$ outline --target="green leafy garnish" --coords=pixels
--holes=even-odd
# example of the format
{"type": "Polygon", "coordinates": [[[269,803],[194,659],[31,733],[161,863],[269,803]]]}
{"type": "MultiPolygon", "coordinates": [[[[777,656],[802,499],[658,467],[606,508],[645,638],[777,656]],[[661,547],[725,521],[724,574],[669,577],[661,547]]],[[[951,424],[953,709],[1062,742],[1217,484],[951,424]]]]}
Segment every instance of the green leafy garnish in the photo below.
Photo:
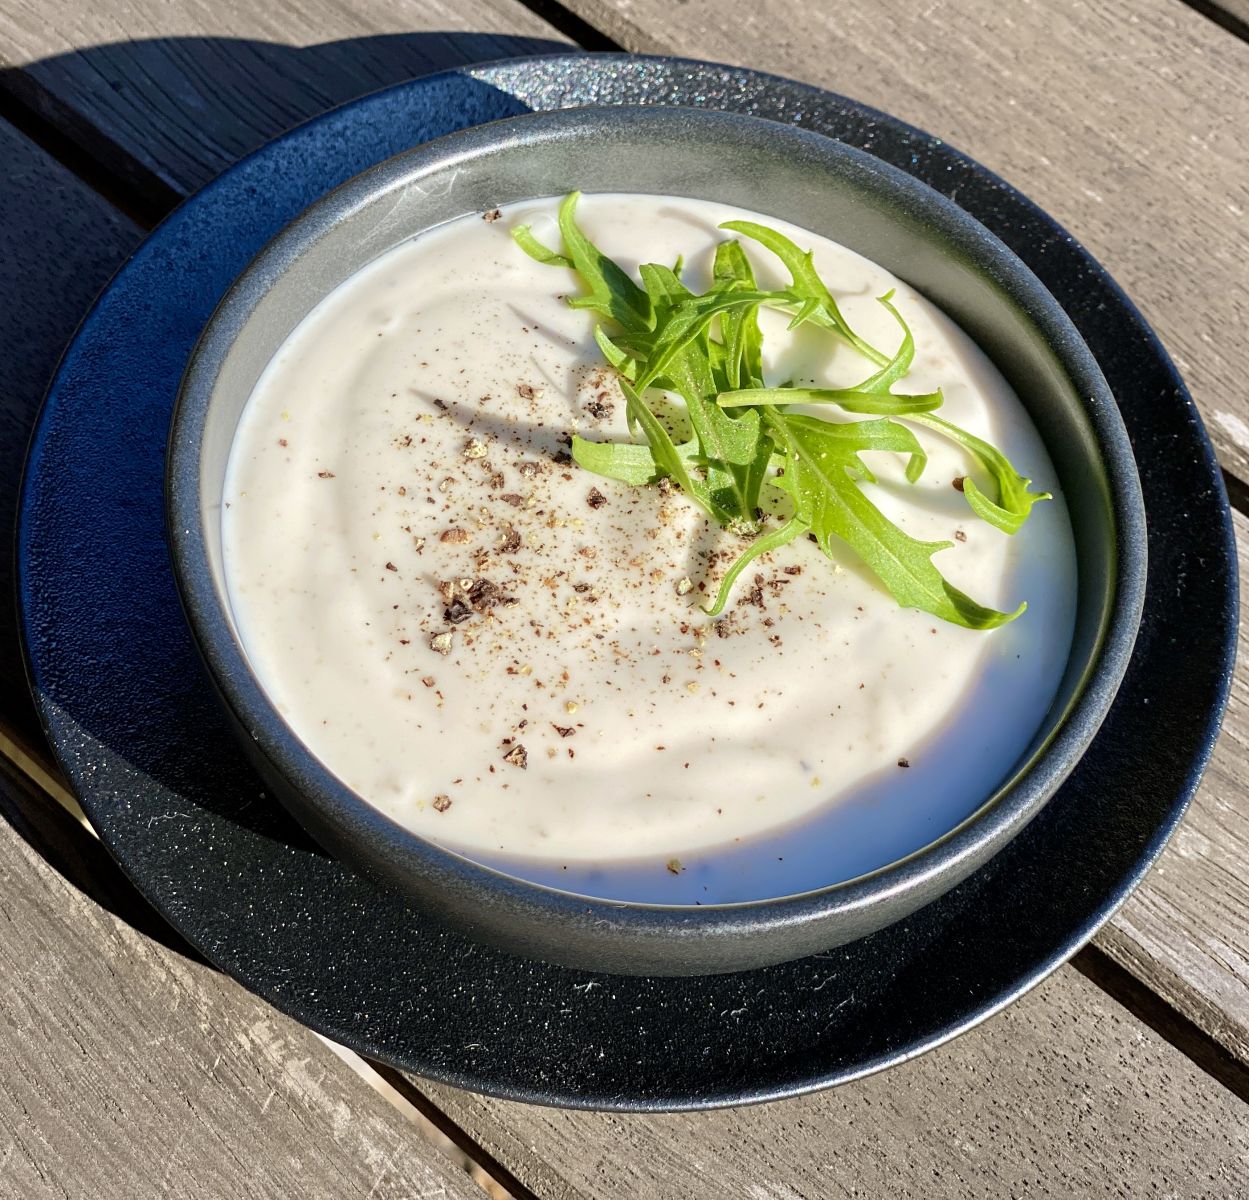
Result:
{"type": "Polygon", "coordinates": [[[990,501],[969,476],[963,480],[962,489],[970,507],[982,519],[1009,534],[1015,533],[1024,524],[1034,503],[1052,498],[1050,492],[1036,493],[1027,490],[1031,480],[1020,475],[1002,453],[984,441],[930,412],[914,418],[919,423],[940,433],[961,446],[989,473],[998,490],[998,502],[990,501]]]}
{"type": "Polygon", "coordinates": [[[768,418],[789,465],[776,484],[791,495],[797,520],[812,533],[825,553],[835,558],[834,537],[849,545],[878,577],[901,606],[921,609],[955,624],[977,629],[991,629],[1023,613],[1025,604],[1009,615],[980,605],[948,583],[930,560],[935,552],[950,547],[950,542],[924,542],[914,539],[888,520],[864,495],[855,481],[873,479],[857,455],[863,450],[884,449],[910,454],[908,476],[922,472],[922,450],[911,431],[889,420],[842,424],[806,417],[784,418],[771,413],[768,418]]]}
{"type": "Polygon", "coordinates": [[[741,241],[727,240],[716,247],[710,290],[695,294],[681,279],[682,266],[641,265],[638,282],[597,248],[576,223],[577,192],[560,204],[559,225],[564,254],[541,244],[526,225],[512,231],[519,248],[541,263],[573,270],[586,291],[569,299],[570,306],[591,311],[609,323],[594,330],[598,347],[620,378],[629,429],[646,442],[602,443],[573,437],[572,456],[585,470],[638,487],[669,480],[718,523],[751,540],[723,577],[708,615],[721,614],[737,580],[751,562],[806,534],[833,560],[848,546],[899,603],[965,627],[990,630],[1022,614],[1026,603],[1009,613],[982,606],[944,580],[932,557],[952,543],[916,540],[884,516],[860,486],[876,480],[860,455],[868,451],[905,455],[908,482],[920,479],[928,457],[908,422],[956,442],[992,483],[993,499],[968,475],[961,486],[972,512],[1008,535],[1020,529],[1034,504],[1050,494],[1028,491],[1029,483],[995,447],[935,414],[944,401],[940,391],[915,395],[893,391],[910,369],[916,352],[912,333],[889,293],[879,299],[901,328],[901,343],[890,357],[855,333],[814,264],[812,255],[772,228],[744,220],[722,225],[773,253],[791,277],[783,289],[761,289],[741,241]],[[808,323],[851,346],[877,369],[850,389],[768,385],[763,375],[761,307],[788,314],[791,328],[808,323]],[[680,396],[687,430],[681,441],[645,398],[652,389],[680,396]],[[792,410],[797,405],[830,405],[872,420],[834,422],[792,410]],[[785,514],[780,524],[769,528],[759,501],[765,482],[785,514]]]}

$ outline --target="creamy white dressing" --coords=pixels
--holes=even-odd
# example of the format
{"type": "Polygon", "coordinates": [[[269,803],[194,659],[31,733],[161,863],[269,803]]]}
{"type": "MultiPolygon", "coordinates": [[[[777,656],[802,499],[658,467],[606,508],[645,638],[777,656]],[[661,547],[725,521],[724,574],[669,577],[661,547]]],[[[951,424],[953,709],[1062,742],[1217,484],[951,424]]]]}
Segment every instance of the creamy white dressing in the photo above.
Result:
{"type": "MultiPolygon", "coordinates": [[[[880,348],[895,348],[900,331],[874,298],[891,289],[916,338],[916,363],[897,391],[945,390],[944,415],[999,445],[1038,487],[1056,493],[1012,539],[975,519],[952,480],[975,470],[955,447],[918,430],[931,458],[923,480],[910,486],[895,455],[870,455],[879,482],[865,488],[882,510],[915,537],[955,541],[935,561],[954,584],[995,608],[1029,601],[1025,617],[993,633],[973,632],[898,606],[848,552],[837,567],[804,539],[754,564],[719,623],[699,611],[741,544],[678,494],[617,484],[562,461],[566,434],[628,441],[623,402],[591,338],[595,319],[563,301],[580,289],[573,273],[533,262],[513,245],[508,230],[525,221],[556,247],[555,200],[512,205],[495,221],[466,217],[391,250],[331,294],[288,339],[256,387],[235,435],[222,526],[231,606],[250,664],[280,712],[316,756],[362,798],[416,833],[522,877],[600,896],[677,903],[728,902],[789,894],[855,877],[919,849],[976,811],[1037,733],[1066,664],[1074,612],[1074,552],[1066,511],[1043,443],[999,371],[944,314],[878,266],[817,234],[727,206],[665,196],[585,196],[577,214],[588,234],[627,268],[684,257],[687,282],[702,290],[722,220],[760,219],[810,247],[852,325],[880,348]]],[[[844,387],[872,371],[854,351],[815,329],[789,334],[784,316],[763,313],[768,378],[844,387]]],[[[766,253],[749,249],[763,285],[786,280],[766,253]]]]}

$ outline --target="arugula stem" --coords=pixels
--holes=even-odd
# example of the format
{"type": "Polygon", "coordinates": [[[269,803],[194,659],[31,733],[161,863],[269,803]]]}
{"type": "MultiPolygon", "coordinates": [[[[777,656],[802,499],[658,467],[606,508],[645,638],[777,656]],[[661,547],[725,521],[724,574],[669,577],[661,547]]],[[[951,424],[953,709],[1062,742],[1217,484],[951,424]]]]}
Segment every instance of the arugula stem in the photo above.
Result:
{"type": "Polygon", "coordinates": [[[574,458],[583,468],[636,487],[668,478],[714,521],[739,533],[757,529],[760,491],[765,482],[787,494],[793,510],[786,523],[753,539],[723,576],[708,615],[719,616],[746,566],[808,532],[831,560],[848,545],[902,606],[917,608],[969,629],[991,629],[1021,615],[1026,604],[1009,613],[983,607],[947,582],[931,560],[952,543],[915,540],[887,519],[860,488],[875,478],[860,456],[865,450],[905,454],[907,481],[918,482],[928,456],[905,420],[957,443],[994,481],[997,499],[987,497],[969,477],[962,482],[965,497],[974,514],[1006,533],[1016,533],[1037,501],[1044,499],[994,446],[936,415],[944,400],[941,390],[918,395],[895,394],[892,387],[909,373],[916,351],[912,332],[888,293],[878,299],[901,328],[901,342],[892,356],[880,352],[852,329],[814,264],[814,257],[778,231],[748,220],[722,224],[775,255],[791,276],[788,288],[761,290],[740,241],[725,241],[716,248],[711,289],[696,295],[681,280],[682,259],[673,268],[647,263],[640,268],[641,285],[596,246],[577,224],[575,191],[560,204],[559,225],[565,253],[547,248],[524,225],[512,231],[519,248],[539,262],[574,271],[587,291],[567,301],[610,322],[594,332],[605,359],[618,373],[630,430],[640,430],[647,444],[573,441],[574,458]],[[787,312],[791,329],[807,322],[846,342],[877,369],[853,388],[768,387],[763,378],[760,308],[787,312]],[[679,394],[694,436],[678,446],[644,399],[650,387],[679,394]],[[788,409],[801,404],[829,404],[874,420],[828,421],[788,409]]]}
{"type": "Polygon", "coordinates": [[[768,533],[759,535],[737,559],[723,577],[713,604],[702,609],[708,616],[715,617],[722,613],[736,580],[750,563],[759,557],[782,547],[808,531],[810,526],[796,517],[792,517],[783,526],[768,533]]]}

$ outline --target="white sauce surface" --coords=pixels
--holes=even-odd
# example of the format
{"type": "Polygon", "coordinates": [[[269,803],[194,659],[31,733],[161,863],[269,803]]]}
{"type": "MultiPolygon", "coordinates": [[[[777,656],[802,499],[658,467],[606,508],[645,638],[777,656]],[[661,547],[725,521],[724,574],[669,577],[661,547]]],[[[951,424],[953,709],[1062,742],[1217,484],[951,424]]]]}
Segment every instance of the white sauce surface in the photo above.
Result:
{"type": "MultiPolygon", "coordinates": [[[[958,540],[935,561],[953,583],[984,603],[1009,610],[1026,598],[1028,613],[994,633],[968,631],[898,606],[849,554],[838,568],[805,539],[756,563],[719,624],[698,610],[740,544],[677,494],[628,487],[554,461],[570,430],[592,439],[628,439],[623,402],[592,341],[594,318],[563,303],[580,289],[571,272],[534,263],[511,243],[509,228],[524,221],[556,248],[555,200],[512,205],[496,222],[469,216],[391,250],[329,296],[291,336],[258,384],[240,423],[229,465],[223,526],[230,603],[253,669],[295,733],[363,799],[417,833],[522,877],[600,896],[674,903],[725,902],[785,895],[856,877],[923,847],[973,813],[1002,780],[1038,730],[1065,666],[1074,615],[1075,571],[1070,526],[1050,460],[1017,398],[991,363],[946,316],[884,270],[839,245],[765,216],[687,198],[585,196],[578,217],[589,234],[626,268],[685,257],[687,283],[705,289],[719,222],[741,216],[763,221],[810,247],[851,323],[875,345],[892,350],[900,331],[873,298],[892,288],[917,341],[916,365],[895,391],[945,390],[944,415],[999,445],[1037,487],[1054,492],[1013,540],[976,519],[951,482],[971,467],[957,448],[919,429],[932,458],[919,485],[905,484],[901,458],[873,453],[871,498],[914,537],[958,540]],[[514,601],[449,624],[440,582],[488,580],[514,601]],[[450,652],[438,653],[430,638],[450,629],[450,652]]],[[[814,329],[787,334],[784,316],[763,314],[768,378],[845,387],[873,370],[850,349],[814,329]]],[[[762,285],[786,282],[768,254],[747,244],[762,285]]]]}

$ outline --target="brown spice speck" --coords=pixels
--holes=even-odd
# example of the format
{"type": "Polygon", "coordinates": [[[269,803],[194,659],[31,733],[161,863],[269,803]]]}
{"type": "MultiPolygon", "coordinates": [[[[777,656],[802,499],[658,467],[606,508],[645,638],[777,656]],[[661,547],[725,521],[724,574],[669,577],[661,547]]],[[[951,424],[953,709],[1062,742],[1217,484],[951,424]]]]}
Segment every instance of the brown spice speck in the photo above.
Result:
{"type": "Polygon", "coordinates": [[[453,642],[453,633],[450,631],[442,631],[430,634],[430,648],[434,651],[444,656],[449,654],[452,648],[453,642]]]}
{"type": "Polygon", "coordinates": [[[963,530],[960,529],[955,531],[954,537],[959,542],[966,542],[967,536],[963,530]]]}
{"type": "Polygon", "coordinates": [[[901,758],[897,760],[898,767],[903,768],[909,768],[911,764],[907,758],[901,758]]]}
{"type": "Polygon", "coordinates": [[[437,812],[442,813],[448,810],[452,805],[452,801],[449,796],[442,794],[438,794],[432,802],[432,806],[437,812]]]}
{"type": "Polygon", "coordinates": [[[952,485],[956,491],[962,492],[964,491],[965,479],[964,475],[953,478],[952,485]]]}
{"type": "Polygon", "coordinates": [[[514,527],[509,525],[506,530],[502,541],[499,548],[502,553],[510,554],[514,553],[520,549],[522,545],[522,539],[520,534],[514,527]]]}
{"type": "Polygon", "coordinates": [[[336,478],[333,472],[326,470],[322,470],[318,472],[318,478],[327,479],[336,478]]]}
{"type": "Polygon", "coordinates": [[[515,493],[507,493],[500,496],[499,499],[504,502],[515,508],[523,507],[525,502],[523,496],[515,493]]]}
{"type": "Polygon", "coordinates": [[[385,564],[385,570],[392,572],[397,572],[398,568],[395,563],[388,561],[385,564]]]}
{"type": "Polygon", "coordinates": [[[495,583],[483,578],[479,578],[471,586],[468,591],[469,602],[479,611],[483,611],[493,607],[503,599],[500,589],[495,583]]]}
{"type": "Polygon", "coordinates": [[[587,495],[587,504],[593,509],[598,509],[607,504],[607,497],[596,487],[592,487],[587,495]]]}
{"type": "Polygon", "coordinates": [[[503,755],[503,760],[522,769],[527,769],[528,758],[526,749],[520,744],[516,744],[503,755]]]}
{"type": "Polygon", "coordinates": [[[685,869],[680,860],[676,858],[671,858],[666,864],[666,868],[668,872],[674,875],[679,875],[685,869]]]}
{"type": "Polygon", "coordinates": [[[561,738],[567,738],[573,736],[575,733],[575,727],[563,727],[556,724],[552,723],[552,728],[558,733],[561,738]]]}
{"type": "Polygon", "coordinates": [[[533,386],[527,383],[517,384],[517,392],[522,399],[529,400],[534,400],[537,395],[537,389],[533,386]]]}
{"type": "Polygon", "coordinates": [[[794,565],[783,568],[785,575],[796,576],[801,574],[802,570],[801,566],[794,565]]]}
{"type": "Polygon", "coordinates": [[[467,543],[470,539],[470,535],[467,531],[460,527],[451,527],[443,532],[440,536],[440,542],[451,544],[460,544],[467,543]]]}
{"type": "Polygon", "coordinates": [[[502,218],[501,210],[497,207],[482,213],[482,219],[488,223],[492,223],[502,218]]]}

